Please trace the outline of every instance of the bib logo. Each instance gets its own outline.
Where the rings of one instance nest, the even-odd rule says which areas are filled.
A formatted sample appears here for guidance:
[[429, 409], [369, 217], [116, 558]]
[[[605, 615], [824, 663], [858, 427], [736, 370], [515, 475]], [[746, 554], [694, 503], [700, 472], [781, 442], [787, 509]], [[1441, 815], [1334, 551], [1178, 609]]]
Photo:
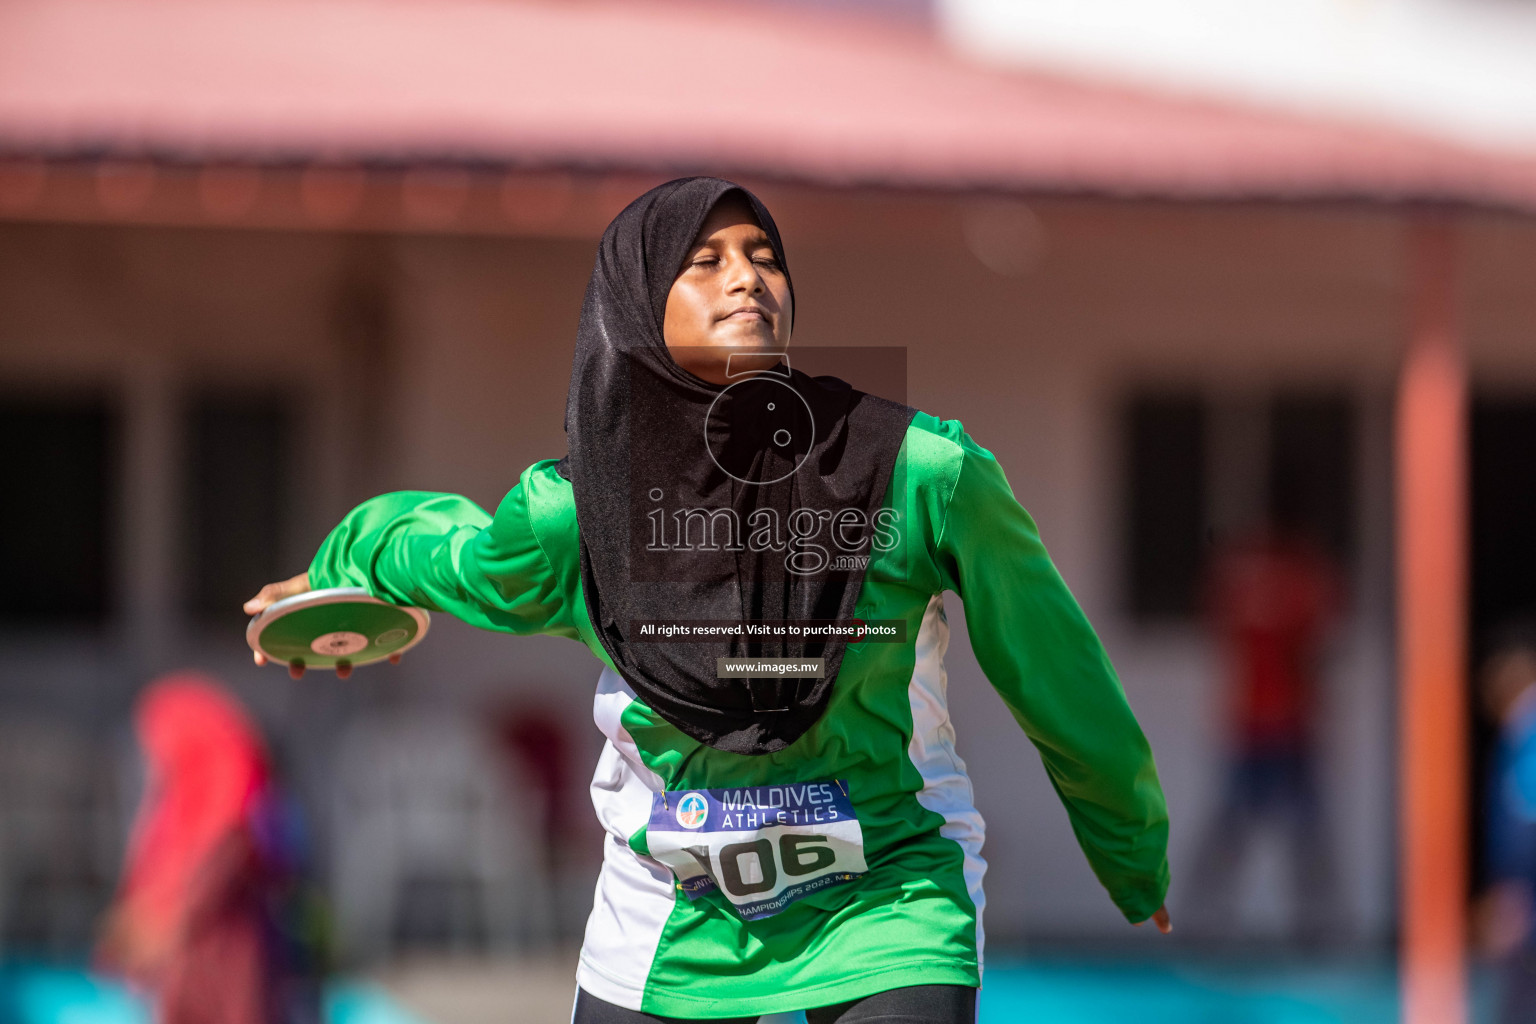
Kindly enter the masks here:
[[679, 825], [688, 829], [696, 829], [704, 826], [708, 813], [708, 805], [705, 799], [697, 793], [690, 793], [680, 800], [676, 813], [676, 819]]

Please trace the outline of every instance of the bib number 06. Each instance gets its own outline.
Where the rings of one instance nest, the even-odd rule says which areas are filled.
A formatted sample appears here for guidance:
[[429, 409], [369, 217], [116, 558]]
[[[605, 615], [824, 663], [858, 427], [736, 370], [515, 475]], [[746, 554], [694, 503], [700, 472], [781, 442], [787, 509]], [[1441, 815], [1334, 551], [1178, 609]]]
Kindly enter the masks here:
[[[779, 836], [777, 847], [779, 856], [776, 870], [773, 844], [766, 837], [754, 841], [726, 844], [720, 848], [721, 878], [722, 887], [732, 896], [748, 896], [773, 890], [777, 883], [777, 872], [780, 868], [787, 877], [796, 878], [812, 874], [829, 867], [837, 860], [826, 836], [785, 833]], [[742, 867], [742, 857], [754, 855], [759, 881], [746, 882]]]
[[860, 825], [844, 783], [836, 780], [771, 786], [655, 793], [646, 841], [651, 855], [673, 871], [679, 891], [692, 900], [718, 890], [747, 920], [775, 915], [797, 900], [831, 886], [852, 881], [867, 871]]

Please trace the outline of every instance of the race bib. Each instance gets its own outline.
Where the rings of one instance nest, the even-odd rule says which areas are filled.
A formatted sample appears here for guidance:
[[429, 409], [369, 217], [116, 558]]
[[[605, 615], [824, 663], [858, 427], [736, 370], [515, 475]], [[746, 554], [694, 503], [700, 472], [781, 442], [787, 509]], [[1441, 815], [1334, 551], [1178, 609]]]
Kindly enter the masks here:
[[747, 921], [772, 916], [807, 895], [855, 879], [867, 871], [860, 825], [841, 780], [773, 786], [674, 791], [655, 794], [647, 834], [650, 854], [674, 872], [680, 888], [691, 900], [718, 889]]

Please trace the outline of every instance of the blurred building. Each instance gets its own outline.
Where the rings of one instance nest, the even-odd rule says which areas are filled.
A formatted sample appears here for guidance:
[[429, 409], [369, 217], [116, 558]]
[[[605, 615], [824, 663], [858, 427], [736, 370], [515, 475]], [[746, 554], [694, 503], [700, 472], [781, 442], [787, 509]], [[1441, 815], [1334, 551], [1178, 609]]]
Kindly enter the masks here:
[[[1157, 753], [1173, 814], [1175, 879], [1213, 808], [1221, 739], [1216, 663], [1199, 619], [1199, 578], [1212, 545], [1281, 511], [1306, 523], [1348, 572], [1351, 609], [1324, 676], [1324, 793], [1352, 938], [1383, 943], [1393, 930], [1393, 402], [1414, 306], [1410, 251], [1425, 220], [1453, 225], [1466, 354], [1476, 388], [1474, 593], [1479, 622], [1529, 602], [1536, 557], [1527, 526], [1536, 491], [1522, 439], [1536, 419], [1536, 157], [1390, 124], [1181, 97], [1093, 77], [974, 63], [942, 41], [926, 4], [881, 21], [858, 6], [569, 3], [24, 0], [0, 8], [0, 428], [8, 461], [0, 550], [0, 616], [0, 705], [104, 736], [152, 673], [195, 661], [227, 677], [285, 745], [297, 783], [323, 808], [341, 728], [384, 702], [476, 708], [514, 698], [552, 708], [593, 758], [600, 739], [588, 723], [597, 664], [573, 643], [506, 639], [445, 622], [398, 670], [370, 668], [344, 683], [250, 667], [237, 605], [265, 582], [300, 571], [330, 524], [362, 497], [396, 488], [461, 491], [492, 508], [525, 465], [565, 452], [561, 425], [572, 340], [597, 236], [612, 214], [649, 185], [680, 173], [719, 172], [758, 187], [784, 230], [799, 297], [797, 346], [905, 346], [909, 404], [964, 424], [998, 459], [1110, 649]], [[958, 735], [989, 825], [988, 929], [996, 938], [1119, 937], [1125, 927], [1088, 872], [1037, 759], [976, 668], [952, 598], [951, 690]], [[1242, 921], [1253, 936], [1280, 934], [1279, 866], [1260, 863]], [[1181, 879], [1169, 900], [1176, 917], [1198, 883]]]

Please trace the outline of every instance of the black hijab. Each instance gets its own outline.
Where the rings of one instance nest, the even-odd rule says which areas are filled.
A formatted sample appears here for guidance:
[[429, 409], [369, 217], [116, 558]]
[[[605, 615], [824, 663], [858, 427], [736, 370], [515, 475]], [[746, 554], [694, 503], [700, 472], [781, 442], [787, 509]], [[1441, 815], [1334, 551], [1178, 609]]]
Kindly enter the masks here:
[[[772, 216], [754, 195], [732, 182], [699, 176], [670, 181], [640, 196], [615, 218], [603, 235], [584, 302], [564, 423], [570, 451], [558, 468], [572, 482], [580, 537], [581, 575], [590, 621], [615, 666], [639, 697], [667, 721], [695, 739], [722, 750], [758, 755], [785, 748], [812, 726], [826, 708], [846, 646], [846, 639], [732, 636], [711, 640], [658, 642], [640, 628], [645, 622], [850, 620], [863, 580], [863, 569], [831, 571], [807, 545], [820, 545], [829, 555], [847, 551], [829, 542], [832, 517], [843, 512], [866, 525], [875, 522], [913, 409], [854, 390], [836, 377], [810, 377], [774, 357], [762, 358], [726, 385], [711, 384], [680, 368], [664, 346], [663, 325], [668, 294], [706, 218], [721, 199], [734, 194], [746, 200], [788, 275], [782, 243]], [[825, 678], [744, 680], [717, 678], [716, 657], [824, 658]], [[861, 535], [844, 528], [842, 540]], [[871, 528], [862, 535], [867, 555]]]

